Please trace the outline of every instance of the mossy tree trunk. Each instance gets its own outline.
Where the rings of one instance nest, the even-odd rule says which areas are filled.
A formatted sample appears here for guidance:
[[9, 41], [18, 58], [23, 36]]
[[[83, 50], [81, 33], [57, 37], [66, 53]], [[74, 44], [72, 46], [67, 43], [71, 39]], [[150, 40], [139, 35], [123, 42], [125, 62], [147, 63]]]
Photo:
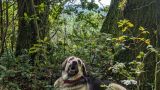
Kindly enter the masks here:
[[32, 0], [17, 0], [18, 6], [18, 19], [19, 17], [18, 24], [19, 22], [18, 29], [18, 34], [16, 46], [16, 54], [17, 56], [23, 54], [24, 49], [25, 50], [29, 50], [29, 47], [30, 49], [33, 45], [33, 44], [37, 43], [37, 41], [39, 38], [39, 29], [37, 21], [37, 17], [35, 8], [34, 3], [34, 1]]
[[37, 20], [39, 27], [39, 31], [40, 39], [44, 39], [46, 36], [50, 36], [48, 35], [49, 33], [49, 29], [48, 18], [49, 14], [50, 0], [34, 0], [34, 2], [37, 8], [36, 9], [36, 13], [39, 19]]
[[102, 27], [101, 32], [113, 34], [115, 36], [119, 35], [119, 31], [118, 28], [117, 23], [121, 18], [122, 20], [122, 12], [124, 11], [118, 8], [119, 4], [119, 2], [122, 0], [112, 0], [110, 6], [107, 16], [104, 22]]
[[[120, 34], [117, 25], [117, 21], [119, 21], [121, 19], [127, 19], [134, 23], [134, 28], [132, 31], [134, 35], [138, 34], [136, 30], [140, 27], [138, 26], [142, 26], [147, 29], [150, 33], [149, 38], [151, 39], [151, 43], [154, 47], [159, 48], [160, 42], [160, 4], [160, 0], [112, 0], [110, 8], [103, 25], [101, 31], [102, 32], [113, 34], [115, 36]], [[149, 55], [145, 61], [145, 72], [143, 75], [144, 78], [143, 81], [144, 82], [141, 88], [141, 90], [152, 90], [150, 86], [148, 84], [154, 83], [155, 73], [154, 69], [155, 71], [156, 60], [155, 55]], [[155, 90], [159, 90], [160, 88], [160, 73], [157, 73], [157, 82], [156, 80], [157, 89]], [[127, 2], [123, 5], [125, 6], [120, 9], [119, 7], [119, 3], [121, 2], [125, 2], [125, 1]], [[132, 54], [125, 54], [126, 57], [128, 55], [132, 57]], [[120, 56], [119, 58], [121, 58]]]
[[[33, 45], [34, 44], [36, 44], [38, 39], [42, 39], [43, 40], [47, 35], [48, 37], [49, 29], [48, 23], [49, 7], [49, 1], [51, 0], [17, 0], [18, 4], [18, 14], [19, 20], [18, 33], [16, 49], [16, 55], [20, 55], [23, 54], [23, 51], [26, 50], [28, 51]], [[32, 56], [33, 58], [31, 59], [34, 59], [34, 55]]]
[[4, 45], [3, 40], [3, 32], [4, 34], [3, 27], [3, 11], [2, 0], [0, 0], [0, 33], [1, 31], [0, 38], [1, 42], [0, 49], [0, 56], [1, 56], [4, 50], [4, 46], [3, 48]]

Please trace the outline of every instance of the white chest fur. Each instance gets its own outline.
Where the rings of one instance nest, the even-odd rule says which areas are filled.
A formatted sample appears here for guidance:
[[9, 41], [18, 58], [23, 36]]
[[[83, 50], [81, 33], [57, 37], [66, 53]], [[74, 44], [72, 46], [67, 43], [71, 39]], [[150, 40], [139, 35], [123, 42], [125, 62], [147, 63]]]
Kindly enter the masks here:
[[60, 78], [58, 80], [57, 79], [54, 85], [54, 86], [56, 89], [54, 90], [89, 90], [89, 86], [86, 82], [86, 84], [75, 85], [75, 87], [73, 84], [73, 86], [70, 84], [64, 84], [63, 80], [64, 79]]
[[60, 87], [55, 90], [89, 90], [88, 85], [75, 85], [77, 86], [69, 87]]

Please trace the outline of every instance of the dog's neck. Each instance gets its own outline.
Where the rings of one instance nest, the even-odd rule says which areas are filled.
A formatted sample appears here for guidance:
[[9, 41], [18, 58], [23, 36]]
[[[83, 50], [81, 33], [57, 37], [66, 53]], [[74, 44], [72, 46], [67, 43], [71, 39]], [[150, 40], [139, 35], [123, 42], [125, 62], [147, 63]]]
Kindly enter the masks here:
[[73, 83], [81, 83], [86, 82], [86, 80], [84, 76], [81, 76], [79, 77], [74, 80], [68, 80], [70, 79], [64, 80], [64, 83], [72, 84]]

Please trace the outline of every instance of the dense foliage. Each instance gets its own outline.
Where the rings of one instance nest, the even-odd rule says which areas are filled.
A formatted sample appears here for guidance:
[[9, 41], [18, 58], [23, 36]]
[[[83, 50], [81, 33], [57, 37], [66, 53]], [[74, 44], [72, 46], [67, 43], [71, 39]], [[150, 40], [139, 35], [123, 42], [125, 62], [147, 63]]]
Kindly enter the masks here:
[[[18, 37], [18, 27], [17, 10], [20, 8], [17, 8], [17, 2], [13, 0], [9, 1], [5, 1], [1, 2], [2, 7], [3, 11], [3, 16], [1, 13], [1, 19], [3, 23], [1, 21], [1, 43], [0, 72], [0, 89], [5, 90], [41, 90], [50, 90], [54, 89], [53, 84], [56, 79], [61, 75], [61, 63], [69, 56], [76, 56], [84, 60], [87, 66], [89, 75], [103, 80], [107, 80], [116, 82], [120, 83], [133, 90], [139, 90], [142, 81], [139, 79], [145, 71], [144, 68], [145, 63], [145, 59], [150, 53], [156, 54], [159, 58], [159, 51], [153, 47], [148, 37], [150, 34], [143, 26], [139, 26], [139, 28], [135, 28], [138, 34], [131, 33], [135, 25], [130, 21], [125, 19], [117, 22], [117, 25], [119, 29], [117, 36], [100, 32], [103, 22], [108, 11], [108, 6], [104, 7], [99, 7], [96, 3], [90, 2], [85, 2], [81, 5], [69, 4], [68, 0], [60, 2], [53, 1], [49, 2], [49, 11], [45, 13], [46, 7], [46, 2], [42, 2], [34, 6], [38, 15], [33, 16], [29, 16], [28, 12], [25, 13], [23, 18], [26, 22], [28, 26], [32, 20], [37, 20], [39, 27], [44, 24], [40, 17], [42, 13], [48, 14], [47, 17], [47, 25], [44, 30], [48, 30], [44, 37], [43, 32], [39, 31], [40, 32], [40, 36], [36, 42], [28, 49], [22, 49], [20, 55], [15, 55], [16, 49], [16, 41]], [[126, 0], [121, 0], [124, 1], [120, 3], [119, 8], [122, 8], [126, 2]], [[152, 83], [147, 83], [153, 87], [155, 85]], [[21, 37], [24, 42], [26, 38]], [[155, 71], [159, 72], [156, 66]], [[129, 53], [132, 55], [125, 54], [123, 53]], [[156, 62], [158, 67], [158, 59]]]

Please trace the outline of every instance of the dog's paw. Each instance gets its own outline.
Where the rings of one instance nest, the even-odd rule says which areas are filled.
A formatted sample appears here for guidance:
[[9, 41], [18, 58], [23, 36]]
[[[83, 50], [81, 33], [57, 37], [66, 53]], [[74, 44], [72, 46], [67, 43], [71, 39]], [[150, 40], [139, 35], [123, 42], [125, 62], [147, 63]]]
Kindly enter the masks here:
[[58, 82], [59, 81], [55, 81], [54, 85], [54, 89], [55, 88], [59, 87]]
[[58, 79], [54, 82], [54, 87], [56, 88], [60, 87], [61, 83], [62, 83], [60, 79], [62, 78], [60, 78]]
[[69, 79], [68, 78], [68, 74], [64, 74], [63, 76], [62, 74], [62, 79], [65, 80]]
[[127, 89], [120, 85], [115, 83], [110, 83], [112, 84], [109, 84], [108, 88], [105, 90], [127, 90]]

